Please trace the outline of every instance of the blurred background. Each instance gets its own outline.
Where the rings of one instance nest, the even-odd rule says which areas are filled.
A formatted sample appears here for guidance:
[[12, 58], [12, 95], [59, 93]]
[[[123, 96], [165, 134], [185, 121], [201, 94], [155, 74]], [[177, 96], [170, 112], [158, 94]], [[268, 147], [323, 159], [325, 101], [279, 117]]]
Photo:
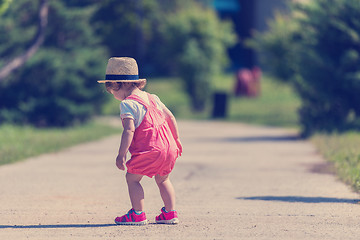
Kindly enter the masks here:
[[[90, 140], [117, 131], [92, 121], [100, 116], [119, 116], [119, 103], [106, 93], [104, 87], [95, 81], [104, 78], [107, 61], [111, 56], [128, 56], [136, 59], [139, 66], [140, 77], [148, 79], [147, 91], [157, 94], [178, 119], [219, 119], [227, 121], [238, 121], [265, 125], [297, 128], [304, 138], [319, 133], [358, 131], [360, 122], [360, 2], [356, 0], [129, 0], [59, 0], [0, 0], [0, 150], [5, 149], [0, 157], [4, 159], [11, 152], [25, 152], [20, 143], [38, 140], [41, 146], [50, 140], [49, 132], [55, 136], [80, 131], [71, 139]], [[62, 145], [66, 140], [56, 141], [56, 145]], [[63, 139], [68, 139], [70, 135], [65, 135]]]
[[[147, 90], [159, 95], [178, 118], [189, 118], [202, 119], [212, 117], [240, 120], [247, 119], [239, 116], [241, 106], [235, 106], [234, 110], [228, 109], [233, 97], [257, 97], [260, 92], [261, 64], [255, 50], [245, 43], [255, 31], [263, 32], [268, 29], [267, 22], [274, 17], [276, 12], [289, 13], [288, 0], [176, 0], [172, 1], [158, 0], [125, 0], [121, 1], [71, 0], [60, 1], [40, 0], [31, 2], [23, 0], [0, 0], [0, 122], [41, 127], [64, 127], [86, 122], [95, 116], [104, 115], [119, 115], [118, 103], [105, 93], [102, 85], [97, 84], [96, 80], [103, 79], [108, 58], [114, 56], [130, 56], [137, 60], [141, 77], [147, 78], [149, 83]], [[289, 124], [295, 124], [295, 113], [288, 121], [286, 116], [282, 121]], [[243, 70], [243, 78], [237, 76], [239, 70]], [[269, 120], [271, 124], [277, 124], [275, 120]], [[292, 99], [294, 107], [299, 104]], [[246, 116], [252, 121], [258, 120]], [[255, 78], [256, 83], [249, 83]]]

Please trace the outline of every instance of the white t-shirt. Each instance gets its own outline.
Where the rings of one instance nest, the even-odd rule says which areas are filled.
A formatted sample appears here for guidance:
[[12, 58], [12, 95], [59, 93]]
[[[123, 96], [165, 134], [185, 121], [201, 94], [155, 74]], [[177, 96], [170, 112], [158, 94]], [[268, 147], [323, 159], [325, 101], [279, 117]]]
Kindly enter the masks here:
[[[137, 128], [141, 123], [146, 113], [146, 108], [140, 103], [134, 100], [129, 99], [121, 101], [120, 106], [120, 116], [122, 120], [125, 118], [129, 118], [133, 119], [135, 124], [135, 128]], [[162, 111], [163, 110], [165, 106], [164, 105], [156, 95], [152, 94], [151, 94], [154, 98], [158, 109]], [[146, 92], [142, 91], [136, 96], [138, 96], [148, 104], [150, 104], [148, 97]]]

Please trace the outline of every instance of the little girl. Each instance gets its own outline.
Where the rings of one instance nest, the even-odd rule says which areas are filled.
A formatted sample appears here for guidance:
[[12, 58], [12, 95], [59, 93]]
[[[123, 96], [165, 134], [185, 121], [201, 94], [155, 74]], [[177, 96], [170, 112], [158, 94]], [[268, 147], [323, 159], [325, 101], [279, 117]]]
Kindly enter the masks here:
[[[169, 177], [169, 175], [173, 168], [176, 160], [182, 153], [182, 146], [180, 140], [176, 121], [173, 115], [160, 100], [157, 96], [148, 93], [142, 90], [146, 83], [146, 79], [139, 79], [137, 63], [134, 58], [110, 58], [106, 70], [106, 80], [97, 81], [105, 84], [107, 91], [120, 101], [120, 113], [124, 130], [122, 134], [121, 142], [116, 162], [117, 167], [122, 170], [127, 169], [126, 178], [132, 209], [126, 214], [115, 219], [115, 224], [126, 225], [143, 225], [148, 223], [144, 210], [144, 192], [140, 182], [143, 176], [147, 176], [151, 178], [155, 175], [155, 180], [159, 188], [164, 205], [159, 216], [156, 217], [156, 223], [175, 224], [179, 222], [175, 208], [175, 192]], [[126, 155], [129, 150], [131, 157], [126, 163]]]

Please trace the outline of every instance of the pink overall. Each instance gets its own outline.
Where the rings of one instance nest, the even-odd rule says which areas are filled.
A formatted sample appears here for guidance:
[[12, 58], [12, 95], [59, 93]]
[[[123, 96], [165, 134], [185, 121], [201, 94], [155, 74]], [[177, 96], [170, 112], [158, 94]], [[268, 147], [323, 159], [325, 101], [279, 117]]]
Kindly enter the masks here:
[[162, 176], [169, 174], [174, 167], [176, 159], [179, 155], [179, 150], [172, 134], [164, 113], [158, 109], [154, 99], [149, 93], [147, 94], [150, 104], [147, 104], [146, 102], [136, 95], [131, 95], [125, 99], [129, 99], [134, 100], [144, 105], [147, 111], [140, 125], [136, 128], [132, 142], [129, 149], [132, 158], [126, 163], [128, 173], [144, 175], [151, 177], [158, 174]]

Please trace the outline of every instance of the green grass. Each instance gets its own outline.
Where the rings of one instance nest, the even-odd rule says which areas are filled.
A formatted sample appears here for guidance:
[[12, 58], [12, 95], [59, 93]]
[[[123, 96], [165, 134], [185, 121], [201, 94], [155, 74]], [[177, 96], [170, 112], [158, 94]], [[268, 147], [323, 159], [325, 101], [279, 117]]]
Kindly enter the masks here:
[[[263, 78], [261, 84], [261, 94], [256, 98], [235, 97], [233, 93], [234, 79], [233, 75], [218, 76], [215, 83], [215, 91], [219, 91], [228, 93], [228, 117], [223, 120], [232, 121], [239, 121], [254, 124], [277, 126], [297, 127], [297, 109], [300, 105], [300, 101], [289, 86], [279, 83], [268, 77]], [[174, 114], [179, 119], [208, 119], [211, 117], [212, 105], [212, 99], [209, 100], [205, 111], [199, 113], [191, 111], [189, 98], [183, 90], [182, 81], [177, 78], [156, 78], [152, 79], [148, 79], [148, 84], [145, 90], [159, 96], [164, 103]], [[113, 98], [104, 108], [104, 115], [119, 115], [119, 102]]]
[[226, 83], [221, 89], [219, 85], [217, 89], [228, 91], [230, 98], [230, 103], [228, 111], [228, 120], [233, 121], [237, 121], [255, 124], [275, 126], [293, 127], [297, 127], [298, 122], [297, 111], [300, 105], [300, 101], [290, 86], [276, 82], [275, 80], [265, 76], [261, 81], [261, 87], [259, 96], [255, 98], [235, 97], [232, 91], [234, 83], [233, 82], [233, 78], [226, 78], [222, 81]]
[[330, 135], [318, 134], [311, 139], [319, 151], [326, 159], [334, 164], [337, 174], [343, 181], [352, 186], [355, 191], [360, 192], [360, 132], [349, 132], [341, 134], [328, 134]]
[[27, 126], [17, 126], [5, 124], [0, 126], [0, 165], [16, 162], [27, 158], [45, 153], [57, 151], [73, 145], [98, 139], [105, 136], [121, 132], [120, 128], [113, 127], [93, 122], [91, 123], [80, 126], [62, 129], [38, 129]]

